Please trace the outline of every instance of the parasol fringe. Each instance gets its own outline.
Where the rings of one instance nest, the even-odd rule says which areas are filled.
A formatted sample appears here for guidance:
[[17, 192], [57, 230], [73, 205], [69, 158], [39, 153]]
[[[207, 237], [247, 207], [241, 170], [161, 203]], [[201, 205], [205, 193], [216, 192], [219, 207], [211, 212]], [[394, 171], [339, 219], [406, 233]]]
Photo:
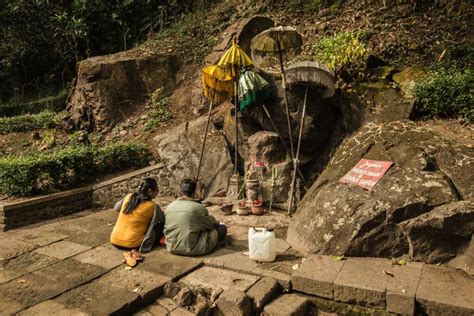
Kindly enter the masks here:
[[265, 53], [274, 52], [278, 52], [278, 46], [277, 42], [281, 43], [280, 44], [281, 51], [296, 50], [300, 50], [303, 43], [302, 37], [295, 29], [291, 27], [286, 27], [281, 26], [268, 29], [262, 32], [256, 36], [251, 40], [251, 48], [252, 52], [260, 52]]
[[301, 62], [297, 62], [291, 65], [287, 68], [286, 75], [286, 79], [288, 84], [308, 84], [316, 86], [321, 87], [321, 93], [322, 97], [330, 97], [334, 94], [335, 86], [335, 79], [334, 75], [330, 69], [325, 65], [317, 61], [309, 62], [311, 61], [305, 61]]

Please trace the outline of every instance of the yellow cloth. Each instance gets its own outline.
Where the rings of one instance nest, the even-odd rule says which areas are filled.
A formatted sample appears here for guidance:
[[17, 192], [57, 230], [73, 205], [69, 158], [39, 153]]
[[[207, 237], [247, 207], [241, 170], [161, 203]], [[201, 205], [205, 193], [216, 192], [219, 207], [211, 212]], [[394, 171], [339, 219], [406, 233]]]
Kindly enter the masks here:
[[124, 211], [132, 195], [130, 194], [125, 197], [117, 221], [111, 234], [110, 240], [112, 244], [128, 248], [135, 248], [140, 247], [151, 221], [153, 217], [155, 205], [153, 201], [144, 201], [137, 206], [132, 212], [131, 214], [125, 214]]

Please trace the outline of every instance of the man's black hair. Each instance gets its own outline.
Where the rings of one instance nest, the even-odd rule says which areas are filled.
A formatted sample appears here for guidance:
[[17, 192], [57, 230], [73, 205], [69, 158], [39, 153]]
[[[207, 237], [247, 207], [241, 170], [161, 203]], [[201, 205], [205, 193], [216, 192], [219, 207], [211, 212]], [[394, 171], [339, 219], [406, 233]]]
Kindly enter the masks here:
[[192, 197], [196, 189], [196, 183], [194, 180], [190, 179], [185, 179], [181, 181], [181, 187], [180, 185], [181, 192], [185, 195], [189, 197]]

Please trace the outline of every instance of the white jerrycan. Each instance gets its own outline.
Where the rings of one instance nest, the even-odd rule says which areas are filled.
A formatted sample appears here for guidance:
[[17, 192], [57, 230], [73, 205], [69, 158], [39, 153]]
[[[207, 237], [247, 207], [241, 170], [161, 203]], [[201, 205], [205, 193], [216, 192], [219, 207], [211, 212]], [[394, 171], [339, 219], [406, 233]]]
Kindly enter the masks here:
[[256, 228], [250, 227], [248, 232], [249, 252], [249, 259], [257, 261], [274, 261], [276, 257], [276, 244], [274, 231], [272, 229], [260, 228]]

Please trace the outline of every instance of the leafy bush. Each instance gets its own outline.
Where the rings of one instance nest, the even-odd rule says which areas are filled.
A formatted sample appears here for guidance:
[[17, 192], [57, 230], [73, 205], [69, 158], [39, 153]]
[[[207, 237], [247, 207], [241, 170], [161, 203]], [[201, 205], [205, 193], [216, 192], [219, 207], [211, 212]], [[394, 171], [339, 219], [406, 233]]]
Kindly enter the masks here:
[[10, 103], [0, 104], [0, 117], [5, 116], [14, 116], [23, 114], [27, 113], [31, 114], [35, 113], [39, 113], [46, 110], [54, 112], [58, 112], [62, 111], [65, 107], [65, 103], [68, 96], [68, 89], [62, 89], [57, 95], [51, 96], [46, 97], [38, 100], [31, 101], [26, 103], [12, 102]]
[[37, 193], [43, 193], [66, 188], [79, 184], [95, 175], [121, 169], [127, 167], [137, 167], [144, 166], [151, 156], [145, 145], [133, 142], [113, 144], [102, 148], [97, 148], [90, 146], [72, 146], [50, 153], [40, 153], [18, 157], [8, 156], [0, 158], [0, 192], [10, 195], [27, 195]]
[[57, 119], [57, 114], [53, 112], [49, 111], [45, 111], [37, 114], [28, 114], [19, 116], [0, 118], [0, 134], [4, 134], [12, 132], [20, 132], [32, 130], [37, 129], [52, 128], [56, 126]]
[[335, 35], [336, 36], [323, 37], [313, 48], [317, 56], [333, 70], [343, 67], [349, 67], [360, 64], [360, 63], [367, 54], [367, 51], [364, 42], [361, 40], [363, 33], [342, 32]]
[[134, 142], [128, 142], [124, 143], [115, 143], [103, 148], [99, 148], [95, 150], [94, 159], [95, 168], [101, 173], [109, 172], [129, 167], [144, 166], [152, 157], [146, 145]]
[[426, 79], [418, 83], [415, 88], [415, 109], [420, 116], [429, 117], [453, 117], [460, 116], [469, 122], [474, 122], [474, 100], [473, 96], [474, 80], [473, 72], [469, 69], [464, 71], [455, 71], [451, 73], [443, 71], [438, 72]]

